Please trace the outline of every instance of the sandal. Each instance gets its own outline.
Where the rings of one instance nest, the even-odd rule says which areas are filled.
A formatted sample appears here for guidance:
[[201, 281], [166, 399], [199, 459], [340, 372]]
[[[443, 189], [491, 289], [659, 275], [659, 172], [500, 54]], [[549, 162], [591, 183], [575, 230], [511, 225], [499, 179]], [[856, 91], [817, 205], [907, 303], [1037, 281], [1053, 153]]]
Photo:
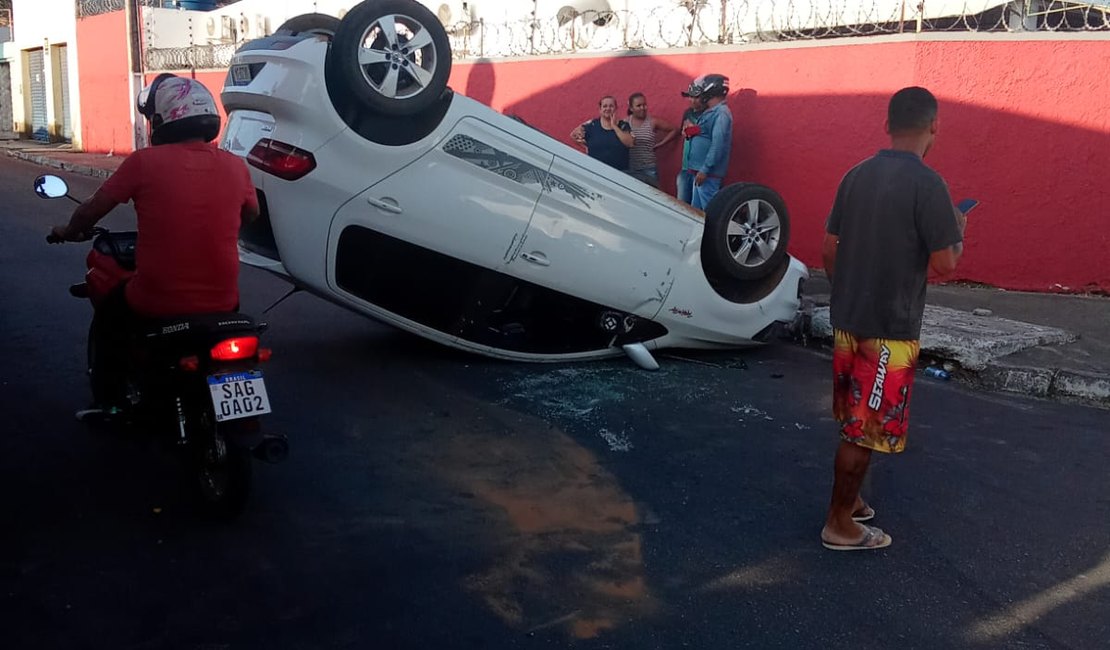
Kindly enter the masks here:
[[829, 542], [822, 537], [822, 545], [829, 550], [841, 551], [870, 550], [885, 548], [891, 545], [892, 541], [892, 537], [876, 527], [866, 526], [862, 526], [865, 531], [863, 538], [857, 542], [850, 544], [840, 544]]
[[861, 523], [872, 520], [876, 515], [875, 511], [872, 507], [865, 503], [860, 509], [852, 513], [852, 518], [854, 522]]

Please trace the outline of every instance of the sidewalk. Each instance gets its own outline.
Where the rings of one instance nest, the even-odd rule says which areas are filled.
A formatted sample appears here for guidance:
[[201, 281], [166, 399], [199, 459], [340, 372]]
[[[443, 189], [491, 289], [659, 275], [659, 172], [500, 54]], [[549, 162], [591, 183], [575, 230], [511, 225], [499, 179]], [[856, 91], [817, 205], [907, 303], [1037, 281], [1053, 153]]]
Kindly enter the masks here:
[[[944, 365], [956, 380], [977, 388], [1087, 404], [1110, 408], [1110, 338], [1106, 333], [1106, 324], [1110, 322], [1110, 297], [1017, 292], [958, 284], [929, 286], [922, 332], [922, 362]], [[828, 314], [829, 284], [822, 271], [815, 271], [806, 288], [806, 307], [812, 311], [809, 335], [822, 340], [831, 340], [832, 332]]]
[[[1110, 297], [1016, 292], [957, 284], [929, 286], [922, 336], [922, 361], [945, 366], [956, 380], [977, 388], [1087, 404], [1110, 408], [1110, 338], [1105, 331], [1110, 319]], [[0, 149], [13, 157], [78, 174], [107, 178], [120, 164], [124, 157], [73, 152], [68, 145], [51, 145], [24, 140], [0, 142]], [[828, 311], [829, 285], [822, 272], [816, 270], [807, 285], [803, 308], [808, 322], [806, 336], [825, 341], [832, 340]]]
[[114, 156], [74, 152], [69, 144], [50, 144], [27, 140], [0, 140], [0, 150], [12, 157], [49, 167], [83, 175], [106, 179], [116, 170], [123, 160], [124, 156]]

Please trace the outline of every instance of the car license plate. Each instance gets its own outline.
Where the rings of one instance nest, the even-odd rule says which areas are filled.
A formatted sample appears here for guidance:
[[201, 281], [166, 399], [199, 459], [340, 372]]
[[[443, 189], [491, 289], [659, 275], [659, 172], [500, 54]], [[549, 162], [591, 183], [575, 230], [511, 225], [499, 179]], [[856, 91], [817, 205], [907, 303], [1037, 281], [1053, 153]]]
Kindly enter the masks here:
[[209, 376], [207, 380], [210, 388], [212, 401], [217, 422], [220, 422], [270, 413], [271, 410], [261, 371], [255, 371]]
[[249, 64], [235, 64], [231, 68], [232, 83], [237, 86], [248, 85], [252, 80], [252, 76]]

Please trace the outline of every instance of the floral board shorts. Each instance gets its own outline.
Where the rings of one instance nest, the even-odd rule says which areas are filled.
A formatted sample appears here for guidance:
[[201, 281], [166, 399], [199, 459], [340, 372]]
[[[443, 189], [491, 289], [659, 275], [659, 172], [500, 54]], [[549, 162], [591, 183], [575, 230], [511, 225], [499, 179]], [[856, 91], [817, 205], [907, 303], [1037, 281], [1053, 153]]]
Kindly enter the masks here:
[[841, 439], [883, 453], [898, 453], [904, 450], [909, 417], [909, 402], [920, 345], [918, 340], [863, 339], [841, 330], [835, 330], [833, 365], [834, 376], [833, 411], [835, 417], [841, 425]]

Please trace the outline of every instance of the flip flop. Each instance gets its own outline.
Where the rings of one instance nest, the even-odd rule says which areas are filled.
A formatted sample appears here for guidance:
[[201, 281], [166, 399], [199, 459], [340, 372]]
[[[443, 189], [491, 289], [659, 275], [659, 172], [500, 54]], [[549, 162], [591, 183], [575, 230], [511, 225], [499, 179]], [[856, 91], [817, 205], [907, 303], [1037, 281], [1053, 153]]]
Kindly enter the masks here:
[[822, 537], [822, 545], [829, 550], [841, 551], [873, 550], [885, 548], [891, 545], [892, 541], [892, 537], [876, 527], [864, 526], [865, 533], [863, 538], [858, 542], [851, 544], [836, 544], [825, 541]]
[[861, 514], [853, 513], [852, 518], [854, 522], [861, 523], [873, 520], [876, 514], [875, 510], [865, 503], [862, 508], [856, 512]]

